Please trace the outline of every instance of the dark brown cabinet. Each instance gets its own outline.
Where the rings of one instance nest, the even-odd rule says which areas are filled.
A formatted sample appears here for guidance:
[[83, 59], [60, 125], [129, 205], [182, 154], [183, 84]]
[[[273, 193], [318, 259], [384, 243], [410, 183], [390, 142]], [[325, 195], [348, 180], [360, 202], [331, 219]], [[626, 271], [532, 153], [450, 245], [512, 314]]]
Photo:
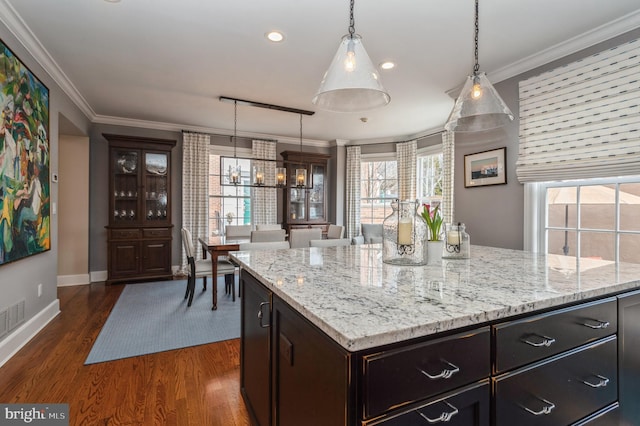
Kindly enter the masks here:
[[171, 151], [177, 141], [104, 134], [109, 143], [109, 223], [107, 227], [108, 255], [108, 284], [123, 281], [170, 278], [172, 274], [171, 267], [171, 245], [172, 237], [170, 172], [171, 160]]
[[[321, 154], [303, 153], [296, 151], [285, 151], [281, 153], [287, 173], [287, 187], [283, 192], [284, 196], [283, 219], [284, 228], [288, 231], [295, 228], [321, 227], [324, 233], [328, 225], [327, 210], [327, 187], [326, 183], [328, 162], [329, 156]], [[296, 170], [302, 168], [307, 170], [307, 185], [303, 187], [296, 187]]]
[[639, 401], [640, 389], [640, 291], [635, 291], [619, 296], [618, 301], [619, 338], [618, 361], [619, 377], [620, 425], [634, 425], [640, 423], [640, 405]]

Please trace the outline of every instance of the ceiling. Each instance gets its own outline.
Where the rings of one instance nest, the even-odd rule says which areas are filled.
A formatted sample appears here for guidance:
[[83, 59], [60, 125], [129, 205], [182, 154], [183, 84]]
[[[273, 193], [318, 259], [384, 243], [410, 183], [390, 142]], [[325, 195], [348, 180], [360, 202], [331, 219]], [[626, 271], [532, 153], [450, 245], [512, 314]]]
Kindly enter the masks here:
[[[361, 141], [400, 140], [441, 129], [454, 103], [446, 92], [459, 86], [473, 68], [474, 0], [359, 0], [355, 6], [355, 28], [375, 65], [390, 59], [398, 65], [391, 71], [381, 71], [382, 82], [391, 96], [390, 105], [361, 113], [336, 113], [319, 110], [310, 102], [348, 26], [349, 2], [345, 0], [179, 0], [124, 0], [114, 3], [103, 0], [0, 0], [0, 18], [93, 122], [177, 130], [191, 130], [225, 134], [234, 133], [233, 104], [218, 101], [221, 95], [317, 112], [303, 119], [303, 138], [310, 141], [353, 140]], [[636, 0], [483, 0], [480, 5], [480, 68], [494, 83], [640, 26], [640, 3]], [[295, 140], [299, 137], [299, 115], [239, 105], [237, 121], [238, 136], [281, 136]], [[266, 41], [265, 33], [272, 30], [283, 31], [286, 40], [277, 44]]]

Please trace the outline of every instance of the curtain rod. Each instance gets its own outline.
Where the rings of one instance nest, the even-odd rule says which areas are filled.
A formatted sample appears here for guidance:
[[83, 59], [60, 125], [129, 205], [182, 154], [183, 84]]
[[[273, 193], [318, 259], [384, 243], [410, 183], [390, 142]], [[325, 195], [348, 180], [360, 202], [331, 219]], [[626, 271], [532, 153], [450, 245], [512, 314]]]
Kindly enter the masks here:
[[369, 146], [384, 145], [391, 144], [404, 143], [409, 142], [414, 140], [419, 141], [426, 138], [444, 133], [444, 129], [443, 131], [439, 131], [418, 137], [407, 140], [395, 141], [379, 142], [375, 143], [355, 144], [345, 144], [346, 147], [351, 146], [362, 146], [360, 147]]

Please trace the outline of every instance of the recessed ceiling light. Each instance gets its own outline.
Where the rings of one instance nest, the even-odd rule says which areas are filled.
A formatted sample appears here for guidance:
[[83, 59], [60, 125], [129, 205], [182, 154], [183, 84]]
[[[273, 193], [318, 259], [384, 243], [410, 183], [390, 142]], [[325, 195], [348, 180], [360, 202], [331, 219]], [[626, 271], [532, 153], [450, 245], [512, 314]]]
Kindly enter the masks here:
[[380, 64], [380, 68], [385, 70], [389, 70], [395, 67], [395, 63], [390, 61], [387, 61]]
[[265, 34], [265, 35], [267, 39], [273, 42], [280, 42], [284, 40], [284, 36], [281, 32], [277, 31], [272, 31]]
[[122, 0], [104, 0], [105, 2], [112, 3], [118, 3]]

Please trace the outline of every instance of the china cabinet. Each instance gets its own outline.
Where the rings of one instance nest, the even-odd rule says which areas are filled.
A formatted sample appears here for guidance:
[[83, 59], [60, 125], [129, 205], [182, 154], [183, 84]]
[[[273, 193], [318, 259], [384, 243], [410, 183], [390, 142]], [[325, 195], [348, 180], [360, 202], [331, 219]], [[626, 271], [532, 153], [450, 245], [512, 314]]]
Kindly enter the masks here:
[[103, 134], [109, 143], [109, 223], [107, 227], [108, 239], [108, 275], [107, 284], [123, 281], [169, 278], [172, 276], [171, 265], [171, 247], [172, 237], [170, 167], [171, 163], [171, 151], [177, 141], [160, 139]]
[[[284, 195], [283, 221], [284, 227], [287, 231], [291, 229], [321, 227], [324, 234], [328, 226], [327, 209], [327, 164], [330, 157], [327, 155], [294, 151], [285, 151], [281, 153], [287, 173], [287, 188], [283, 191]], [[296, 170], [306, 169], [306, 186], [297, 186]]]

